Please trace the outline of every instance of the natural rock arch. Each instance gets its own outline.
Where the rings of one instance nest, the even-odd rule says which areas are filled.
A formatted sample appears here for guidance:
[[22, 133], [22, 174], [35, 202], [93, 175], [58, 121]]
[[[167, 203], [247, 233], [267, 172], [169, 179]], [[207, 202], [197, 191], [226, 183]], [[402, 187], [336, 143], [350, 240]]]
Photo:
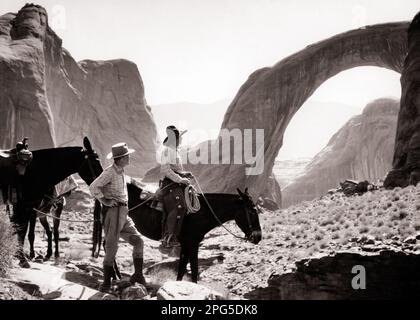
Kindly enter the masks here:
[[261, 175], [251, 176], [245, 176], [245, 165], [201, 165], [194, 170], [203, 188], [208, 192], [235, 192], [237, 187], [248, 186], [254, 197], [261, 195], [266, 186], [267, 180], [271, 174], [275, 159], [282, 145], [284, 133], [292, 117], [321, 84], [341, 72], [355, 67], [366, 66], [375, 66], [389, 69], [401, 73], [407, 51], [407, 32], [410, 22], [398, 22], [370, 26], [340, 34], [309, 46], [301, 51], [286, 58], [270, 68], [264, 68], [254, 72], [242, 86], [229, 107], [222, 125], [222, 129], [264, 129], [264, 171]]

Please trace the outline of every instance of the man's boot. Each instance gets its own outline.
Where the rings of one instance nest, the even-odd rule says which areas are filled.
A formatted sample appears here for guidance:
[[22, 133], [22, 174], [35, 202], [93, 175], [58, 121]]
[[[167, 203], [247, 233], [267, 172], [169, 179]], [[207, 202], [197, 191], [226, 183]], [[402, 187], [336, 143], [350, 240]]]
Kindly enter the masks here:
[[134, 273], [130, 278], [131, 285], [132, 284], [139, 283], [145, 286], [146, 286], [146, 281], [143, 275], [143, 258], [134, 258], [133, 260], [135, 272]]
[[105, 265], [103, 267], [104, 279], [102, 284], [100, 285], [99, 290], [100, 291], [106, 293], [110, 292], [111, 290], [111, 278], [114, 272], [114, 270], [113, 266], [109, 266]]

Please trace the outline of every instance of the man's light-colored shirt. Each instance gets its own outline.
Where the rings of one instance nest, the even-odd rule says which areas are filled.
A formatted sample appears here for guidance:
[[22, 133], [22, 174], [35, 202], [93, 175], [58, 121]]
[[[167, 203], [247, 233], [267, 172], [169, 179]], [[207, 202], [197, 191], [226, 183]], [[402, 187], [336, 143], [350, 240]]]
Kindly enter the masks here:
[[168, 178], [173, 181], [177, 183], [181, 182], [183, 178], [175, 172], [182, 172], [184, 171], [179, 153], [176, 149], [165, 147], [162, 152], [161, 157], [161, 178]]
[[117, 202], [126, 203], [128, 202], [128, 195], [127, 188], [126, 184], [127, 180], [124, 174], [124, 169], [119, 167], [114, 163], [114, 164], [106, 168], [98, 178], [91, 184], [89, 188], [92, 195], [97, 199], [103, 198], [116, 200]]

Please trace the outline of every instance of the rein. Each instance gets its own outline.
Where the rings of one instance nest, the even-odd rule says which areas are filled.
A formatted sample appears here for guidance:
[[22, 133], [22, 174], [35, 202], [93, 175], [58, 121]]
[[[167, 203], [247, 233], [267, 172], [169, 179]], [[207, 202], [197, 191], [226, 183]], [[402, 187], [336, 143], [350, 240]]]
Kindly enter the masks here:
[[[153, 195], [149, 197], [145, 200], [139, 204], [136, 205], [128, 210], [128, 212], [129, 212], [141, 206], [150, 200], [154, 198], [155, 195]], [[173, 182], [160, 189], [160, 191], [161, 191], [174, 184], [174, 182]]]
[[97, 220], [76, 220], [60, 218], [54, 216], [50, 214], [45, 213], [37, 209], [33, 208], [34, 211], [45, 216], [50, 217], [57, 220], [69, 222], [78, 223], [85, 223], [94, 222]]
[[[247, 240], [247, 237], [242, 237], [237, 235], [231, 231], [223, 224], [215, 213], [212, 207], [206, 197], [196, 177], [193, 178], [198, 188], [198, 190], [204, 199], [212, 214], [216, 220], [219, 226], [223, 227], [226, 231], [236, 238], [243, 240]], [[200, 209], [199, 201], [197, 201], [193, 198], [191, 201], [190, 196], [190, 188], [187, 186], [185, 189], [185, 194], [187, 209], [192, 212], [197, 211]], [[97, 219], [91, 220], [76, 220], [60, 218], [54, 216], [41, 211], [35, 208], [32, 209], [40, 214], [57, 220], [78, 223], [78, 222], [82, 223], [97, 222]], [[131, 208], [127, 210], [129, 212], [134, 210], [148, 202], [149, 200], [153, 199], [155, 195], [152, 195], [145, 200]], [[88, 165], [92, 175], [95, 180], [96, 176], [93, 170], [92, 166], [90, 162], [89, 156], [87, 156]], [[247, 219], [250, 229], [252, 229], [250, 218], [248, 212], [246, 212]], [[58, 201], [59, 196], [51, 199], [48, 204]], [[160, 191], [165, 189], [174, 184], [173, 182], [160, 189]]]
[[224, 225], [217, 216], [214, 211], [204, 194], [204, 193], [201, 188], [201, 187], [196, 178], [195, 176], [194, 179], [196, 183], [200, 193], [203, 197], [206, 203], [216, 220], [219, 224], [219, 226], [223, 227], [226, 231], [235, 237], [242, 240], [247, 240], [247, 238], [246, 237], [242, 237], [235, 234], [226, 227]]

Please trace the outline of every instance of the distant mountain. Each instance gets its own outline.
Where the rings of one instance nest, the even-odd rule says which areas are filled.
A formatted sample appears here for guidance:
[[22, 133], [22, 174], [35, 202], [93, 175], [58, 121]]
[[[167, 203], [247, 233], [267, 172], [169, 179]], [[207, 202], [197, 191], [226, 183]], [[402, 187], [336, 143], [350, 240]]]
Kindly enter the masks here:
[[285, 132], [282, 146], [276, 160], [284, 160], [306, 158], [312, 158], [327, 145], [331, 137], [353, 116], [362, 113], [363, 107], [357, 107], [336, 102], [330, 102], [316, 101], [310, 99], [299, 109], [290, 122]]
[[152, 113], [157, 127], [159, 135], [162, 141], [166, 137], [165, 128], [169, 125], [173, 124], [182, 129], [188, 129], [188, 134], [184, 136], [183, 145], [195, 145], [203, 141], [216, 138], [220, 130], [222, 122], [230, 101], [228, 100], [221, 100], [216, 102], [207, 104], [203, 104], [188, 102], [182, 102], [170, 104], [164, 104], [151, 106]]
[[333, 136], [326, 147], [319, 153], [312, 160], [306, 167], [303, 173], [282, 191], [284, 207], [306, 200], [311, 200], [325, 194], [328, 190], [339, 186], [339, 182], [347, 179], [376, 181], [383, 178], [391, 168], [395, 141], [397, 121], [399, 109], [399, 101], [395, 99], [383, 98], [374, 101], [366, 106], [362, 114], [353, 117]]
[[276, 160], [275, 164], [273, 168], [273, 174], [277, 179], [280, 185], [281, 189], [283, 189], [291, 183], [299, 176], [304, 172], [305, 166], [311, 162], [311, 158], [299, 158], [301, 159], [283, 160]]

